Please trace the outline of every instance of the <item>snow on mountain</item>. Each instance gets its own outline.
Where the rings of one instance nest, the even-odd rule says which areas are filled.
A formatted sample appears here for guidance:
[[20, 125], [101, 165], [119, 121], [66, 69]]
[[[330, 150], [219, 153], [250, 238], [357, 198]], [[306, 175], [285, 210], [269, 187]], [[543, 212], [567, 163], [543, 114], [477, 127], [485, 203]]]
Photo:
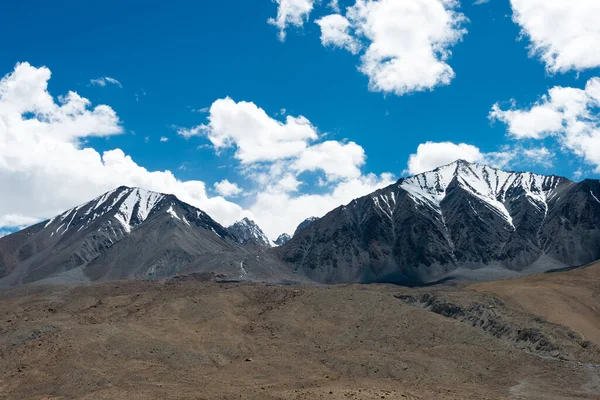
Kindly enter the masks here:
[[273, 243], [269, 239], [255, 222], [247, 218], [244, 218], [227, 228], [228, 232], [237, 239], [239, 243], [254, 242], [262, 246], [267, 247], [273, 247]]
[[582, 265], [600, 259], [600, 181], [588, 180], [577, 183], [561, 177], [540, 175], [528, 172], [513, 172], [462, 161], [457, 161], [431, 171], [402, 179], [389, 186], [337, 208], [318, 220], [309, 223], [310, 228], [298, 231], [286, 245], [274, 250], [287, 263], [316, 281], [327, 283], [383, 282], [419, 284], [452, 277], [466, 277], [470, 279], [487, 279], [500, 274], [504, 276]]
[[78, 225], [78, 230], [82, 230], [99, 218], [111, 214], [127, 233], [131, 232], [132, 228], [144, 222], [161, 200], [165, 199], [165, 195], [139, 188], [132, 188], [120, 187], [120, 188], [110, 191], [89, 202], [69, 210], [60, 215], [49, 220], [46, 224], [44, 228], [60, 222], [59, 227], [52, 233], [63, 235], [71, 229], [73, 225]]
[[[491, 210], [499, 215], [514, 229], [513, 218], [507, 205], [507, 200], [524, 195], [530, 203], [545, 213], [548, 211], [548, 202], [556, 195], [555, 191], [566, 179], [555, 176], [546, 176], [525, 172], [507, 172], [487, 166], [470, 163], [460, 160], [432, 171], [424, 173], [402, 180], [399, 184], [400, 188], [409, 193], [410, 197], [419, 205], [431, 208], [441, 214], [441, 203], [445, 198], [450, 185], [455, 184], [480, 200]], [[373, 201], [383, 210], [383, 203], [386, 208], [385, 213], [391, 213], [390, 201], [395, 203], [392, 192], [392, 197], [374, 198]]]
[[126, 197], [116, 214], [115, 217], [123, 226], [128, 231], [130, 231], [132, 223], [138, 224], [144, 222], [155, 207], [165, 196], [161, 194], [137, 188], [129, 190], [129, 194], [125, 193]]

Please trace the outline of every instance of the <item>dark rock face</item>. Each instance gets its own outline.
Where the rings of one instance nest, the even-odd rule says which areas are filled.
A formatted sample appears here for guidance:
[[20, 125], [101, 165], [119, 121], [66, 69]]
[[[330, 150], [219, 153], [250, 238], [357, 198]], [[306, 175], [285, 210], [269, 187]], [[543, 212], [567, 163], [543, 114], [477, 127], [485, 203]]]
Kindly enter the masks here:
[[291, 238], [289, 234], [283, 233], [274, 241], [274, 244], [277, 246], [281, 246], [285, 244], [291, 240]]
[[590, 180], [575, 184], [566, 178], [503, 171], [462, 161], [458, 161], [430, 172], [400, 180], [395, 184], [336, 209], [299, 232], [285, 245], [275, 250], [284, 261], [316, 281], [328, 283], [372, 282], [391, 282], [413, 284], [425, 283], [451, 277], [465, 276], [475, 279], [493, 279], [500, 276], [512, 276], [531, 271], [543, 271], [559, 267], [581, 265], [600, 259], [600, 182]]
[[267, 248], [273, 247], [272, 246], [271, 242], [258, 225], [253, 221], [245, 217], [243, 220], [239, 221], [227, 228], [227, 231], [241, 244], [255, 244]]
[[241, 246], [236, 238], [204, 212], [178, 200], [175, 196], [150, 192], [142, 189], [121, 187], [90, 202], [70, 210], [50, 220], [0, 239], [0, 285], [5, 286], [45, 280], [54, 283], [75, 283], [131, 279], [165, 279], [181, 274], [211, 272], [235, 280], [293, 281], [294, 275], [275, 258], [254, 247]]
[[299, 224], [294, 233], [293, 237], [300, 233], [300, 232], [304, 230], [312, 224], [313, 222], [318, 220], [320, 218], [314, 217], [309, 217]]

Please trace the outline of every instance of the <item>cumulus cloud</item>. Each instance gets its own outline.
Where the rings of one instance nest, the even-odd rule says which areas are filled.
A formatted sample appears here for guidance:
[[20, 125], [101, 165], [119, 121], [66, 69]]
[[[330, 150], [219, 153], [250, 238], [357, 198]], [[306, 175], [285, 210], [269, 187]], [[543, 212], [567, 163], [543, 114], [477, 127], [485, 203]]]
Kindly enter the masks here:
[[284, 41], [286, 37], [286, 30], [289, 26], [302, 27], [312, 11], [316, 0], [272, 0], [278, 4], [277, 17], [268, 19], [268, 23], [279, 28], [279, 40]]
[[514, 137], [519, 138], [541, 139], [561, 129], [563, 120], [561, 112], [545, 104], [536, 105], [526, 112], [514, 109], [503, 111], [498, 103], [491, 108], [490, 119], [503, 121], [509, 125], [509, 131]]
[[164, 136], [160, 138], [160, 142], [167, 142], [170, 140], [166, 137]]
[[321, 27], [321, 41], [324, 46], [329, 46], [347, 49], [349, 51], [353, 54], [357, 54], [361, 47], [360, 41], [350, 34], [350, 22], [344, 16], [337, 14], [332, 14], [315, 21]]
[[[208, 123], [197, 130], [210, 138], [213, 148], [220, 149], [226, 146], [235, 146], [242, 171], [256, 187], [248, 195], [248, 209], [223, 198], [241, 193], [234, 183], [222, 181], [213, 186], [220, 196], [210, 197], [205, 182], [178, 180], [171, 171], [151, 171], [138, 164], [119, 148], [100, 153], [85, 145], [85, 139], [92, 136], [108, 137], [124, 133], [121, 122], [113, 109], [105, 105], [92, 106], [90, 101], [72, 92], [55, 100], [47, 90], [51, 74], [47, 67], [37, 68], [23, 62], [0, 81], [0, 182], [4, 195], [0, 197], [0, 230], [5, 231], [34, 223], [61, 213], [120, 185], [135, 186], [175, 195], [182, 200], [204, 210], [224, 226], [244, 217], [255, 219], [269, 236], [276, 237], [283, 232], [292, 232], [298, 223], [311, 215], [321, 215], [342, 204], [391, 183], [393, 178], [389, 173], [378, 176], [360, 174], [360, 168], [365, 162], [364, 150], [355, 143], [319, 142], [316, 128], [304, 117], [286, 117], [284, 123], [267, 116], [265, 112], [251, 103], [238, 103], [225, 99], [212, 106]], [[322, 174], [330, 180], [309, 195], [299, 189], [308, 185], [300, 176], [308, 171]], [[245, 127], [251, 139], [243, 137]], [[260, 156], [259, 151], [266, 151], [268, 156]]]
[[545, 64], [548, 71], [552, 73], [565, 72], [572, 70], [579, 71], [600, 66], [600, 53], [594, 50], [600, 42], [600, 3], [596, 0], [574, 0], [570, 1], [556, 0], [511, 0], [513, 12], [513, 19], [522, 29], [522, 34], [530, 39], [530, 51], [532, 56], [538, 56]]
[[490, 115], [490, 119], [505, 122], [509, 134], [516, 139], [530, 139], [537, 140], [549, 137], [555, 138], [563, 149], [567, 150], [582, 158], [587, 163], [595, 167], [597, 173], [600, 173], [600, 115], [597, 110], [600, 105], [600, 78], [595, 77], [589, 80], [584, 89], [565, 87], [554, 87], [535, 104], [519, 110], [514, 103], [511, 109], [504, 110], [497, 104], [493, 106]]
[[[261, 191], [257, 196], [250, 210], [266, 234], [271, 237], [275, 237], [284, 232], [291, 234], [300, 222], [311, 216], [321, 217], [338, 206], [349, 203], [354, 199], [368, 194], [374, 191], [392, 184], [395, 180], [391, 174], [386, 173], [379, 176], [372, 174], [362, 175], [356, 178], [342, 180], [325, 193], [313, 194], [291, 193], [275, 189]], [[277, 203], [277, 207], [272, 206]]]
[[234, 147], [236, 148], [235, 158], [246, 164], [264, 161], [273, 161], [284, 158], [294, 157], [302, 153], [308, 146], [308, 141], [319, 138], [317, 132], [308, 119], [302, 116], [297, 117], [287, 116], [284, 123], [272, 118], [262, 109], [250, 102], [236, 102], [229, 97], [214, 102], [210, 108], [207, 124], [188, 129], [182, 128], [178, 130], [179, 134], [187, 138], [198, 135], [206, 135], [216, 150]]
[[90, 101], [72, 92], [60, 98], [57, 104], [48, 91], [48, 84], [51, 74], [47, 67], [36, 68], [27, 63], [16, 64], [14, 71], [0, 80], [0, 182], [4, 195], [0, 197], [0, 226], [21, 226], [45, 219], [121, 185], [138, 186], [161, 192], [174, 194], [183, 200], [203, 209], [223, 223], [230, 223], [250, 213], [220, 197], [208, 197], [204, 183], [199, 181], [180, 181], [169, 171], [149, 171], [136, 163], [119, 148], [101, 153], [82, 144], [85, 137], [118, 135], [123, 132], [119, 119], [114, 111], [109, 106], [99, 105], [91, 108]]
[[456, 160], [461, 159], [471, 162], [482, 162], [485, 158], [483, 153], [475, 146], [463, 143], [457, 144], [450, 142], [427, 142], [419, 145], [415, 154], [410, 155], [406, 172], [412, 175], [418, 174], [424, 172], [430, 171], [440, 166], [446, 165]]
[[283, 122], [271, 117], [261, 108], [250, 102], [236, 102], [230, 98], [216, 100], [211, 107], [207, 123], [190, 129], [182, 128], [178, 130], [179, 134], [188, 138], [197, 135], [205, 135], [217, 151], [226, 148], [236, 148], [235, 156], [259, 182], [265, 180], [260, 172], [267, 162], [269, 176], [280, 176], [288, 172], [323, 171], [329, 179], [346, 178], [355, 178], [361, 175], [360, 168], [364, 165], [366, 156], [362, 147], [353, 142], [345, 143], [334, 141], [315, 143], [319, 138], [316, 127], [306, 118], [302, 116], [295, 117], [288, 115]]
[[441, 166], [449, 164], [460, 159], [471, 162], [489, 165], [500, 168], [507, 167], [517, 156], [520, 152], [520, 149], [511, 149], [507, 148], [500, 151], [485, 153], [475, 146], [463, 143], [456, 144], [451, 142], [426, 142], [418, 146], [417, 151], [409, 157], [406, 173], [413, 175], [433, 170]]
[[[283, 232], [292, 232], [298, 223], [310, 216], [321, 215], [342, 204], [390, 183], [392, 179], [391, 174], [376, 175], [364, 175], [361, 170], [367, 160], [364, 150], [358, 143], [330, 140], [322, 141], [315, 126], [306, 117], [280, 116], [286, 122], [279, 121], [251, 102], [236, 102], [229, 98], [216, 100], [210, 108], [207, 123], [190, 129], [180, 128], [180, 134], [189, 137], [197, 135], [205, 135], [217, 152], [225, 148], [235, 148], [234, 157], [240, 162], [241, 172], [254, 186], [254, 203], [248, 208], [268, 236], [276, 237]], [[313, 173], [318, 175], [317, 183], [304, 181], [304, 173]], [[307, 195], [299, 189], [306, 191], [319, 193]]]
[[214, 189], [215, 187], [216, 192], [224, 197], [234, 197], [240, 195], [243, 191], [237, 184], [233, 183], [226, 179], [221, 181], [214, 184]]
[[364, 165], [366, 157], [362, 147], [353, 142], [345, 144], [337, 141], [327, 141], [322, 143], [309, 147], [292, 163], [292, 168], [299, 172], [308, 171], [315, 171], [322, 170], [329, 179], [350, 178], [358, 178], [361, 174], [360, 168]]
[[99, 77], [101, 78], [91, 79], [89, 84], [97, 86], [106, 87], [108, 83], [109, 84], [112, 84], [117, 86], [121, 88], [123, 87], [121, 83], [121, 82], [116, 79], [109, 77]]
[[460, 5], [457, 0], [418, 0], [408, 1], [386, 0], [357, 0], [353, 6], [348, 8], [345, 16], [335, 14], [317, 20], [322, 32], [321, 39], [323, 45], [344, 48], [357, 54], [363, 48], [359, 70], [369, 77], [369, 86], [372, 91], [402, 95], [414, 92], [429, 90], [442, 85], [448, 85], [456, 74], [447, 62], [451, 55], [451, 49], [467, 32], [464, 25], [468, 19], [455, 9]]

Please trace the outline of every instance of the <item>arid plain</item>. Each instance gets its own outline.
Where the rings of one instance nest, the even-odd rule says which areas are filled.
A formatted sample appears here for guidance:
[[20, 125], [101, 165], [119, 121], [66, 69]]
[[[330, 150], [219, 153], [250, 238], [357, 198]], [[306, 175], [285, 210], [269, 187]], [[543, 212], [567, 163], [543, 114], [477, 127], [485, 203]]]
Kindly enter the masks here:
[[161, 282], [125, 281], [86, 286], [26, 286], [0, 292], [0, 399], [21, 399], [365, 399], [600, 399], [600, 263], [580, 269], [519, 279], [472, 285], [451, 284], [413, 289], [389, 285], [313, 286], [282, 286], [213, 282], [205, 275]]

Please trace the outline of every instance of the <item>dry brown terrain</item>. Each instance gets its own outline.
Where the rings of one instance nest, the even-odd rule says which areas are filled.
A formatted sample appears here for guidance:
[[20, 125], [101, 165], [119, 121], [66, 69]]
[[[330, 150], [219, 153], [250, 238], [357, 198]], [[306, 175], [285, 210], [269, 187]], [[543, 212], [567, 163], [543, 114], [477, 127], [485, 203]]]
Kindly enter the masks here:
[[476, 290], [484, 292], [494, 293], [529, 312], [540, 316], [551, 322], [564, 325], [600, 346], [600, 262], [590, 266], [565, 273], [559, 273], [548, 275], [533, 276], [523, 279], [505, 282], [493, 282], [472, 286]]
[[466, 287], [450, 286], [410, 289], [385, 285], [353, 286], [276, 286], [190, 281], [154, 282], [121, 282], [90, 286], [23, 287], [0, 293], [0, 399], [439, 399], [600, 399], [599, 302], [598, 265], [576, 271]]

